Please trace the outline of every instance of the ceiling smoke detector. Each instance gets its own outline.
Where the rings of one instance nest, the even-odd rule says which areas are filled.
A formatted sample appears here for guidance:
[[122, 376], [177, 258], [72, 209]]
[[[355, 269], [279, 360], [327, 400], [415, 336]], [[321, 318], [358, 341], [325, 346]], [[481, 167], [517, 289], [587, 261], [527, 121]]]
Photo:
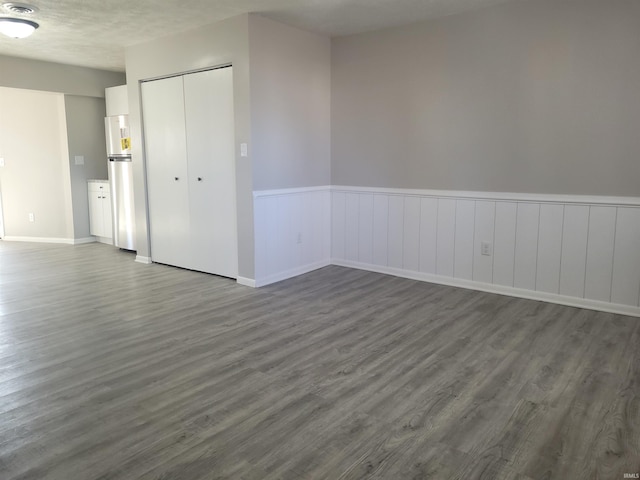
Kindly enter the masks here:
[[28, 15], [32, 14], [37, 11], [37, 8], [28, 4], [11, 2], [2, 3], [2, 7], [6, 10], [12, 13], [20, 15]]

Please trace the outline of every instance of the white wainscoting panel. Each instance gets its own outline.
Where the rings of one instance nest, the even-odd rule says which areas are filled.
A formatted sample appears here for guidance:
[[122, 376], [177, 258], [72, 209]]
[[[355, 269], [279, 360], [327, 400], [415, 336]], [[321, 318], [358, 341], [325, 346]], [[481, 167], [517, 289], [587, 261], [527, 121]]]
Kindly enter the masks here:
[[456, 199], [438, 198], [437, 242], [436, 274], [444, 276], [453, 277], [454, 273], [454, 247], [456, 219]]
[[345, 229], [346, 233], [345, 248], [345, 259], [352, 261], [359, 261], [359, 194], [347, 193], [345, 201], [346, 214], [345, 215]]
[[488, 201], [477, 201], [475, 208], [475, 233], [473, 243], [473, 280], [478, 282], [489, 283], [493, 283], [493, 261], [494, 257], [491, 255], [482, 255], [481, 250], [481, 244], [487, 241], [493, 248], [494, 242], [496, 202]]
[[388, 266], [399, 269], [403, 269], [403, 251], [404, 229], [404, 196], [396, 195], [389, 196], [388, 223]]
[[475, 206], [476, 202], [472, 200], [457, 200], [456, 211], [454, 254], [454, 277], [471, 280], [473, 273], [473, 251], [475, 220]]
[[510, 287], [514, 286], [514, 276], [515, 258], [516, 236], [517, 202], [496, 202], [495, 217], [495, 236], [493, 254], [493, 283]]
[[345, 258], [346, 227], [345, 223], [346, 213], [346, 194], [341, 192], [334, 192], [331, 197], [331, 254], [332, 258]]
[[540, 204], [518, 203], [517, 207], [516, 228], [515, 260], [514, 273], [514, 287], [526, 290], [536, 290], [536, 281], [538, 250], [538, 237], [540, 208]]
[[302, 220], [299, 215], [298, 207], [301, 201], [294, 202], [285, 200], [279, 198], [279, 206], [280, 214], [278, 218], [279, 222], [279, 231], [282, 232], [281, 238], [284, 242], [288, 241], [293, 248], [281, 250], [280, 254], [285, 271], [292, 271], [298, 263], [302, 246], [297, 243], [296, 229], [302, 231]]
[[[334, 208], [332, 212], [332, 197], [329, 187], [311, 187], [309, 188], [254, 192], [255, 266], [255, 286], [261, 286], [288, 278], [328, 265], [332, 254], [345, 256], [346, 226], [346, 195], [339, 195], [333, 198]], [[357, 228], [358, 212], [357, 205], [353, 212]], [[331, 225], [332, 218], [336, 225]], [[332, 229], [336, 236], [331, 236]]]
[[611, 302], [611, 296], [613, 261], [617, 208], [609, 206], [590, 206], [588, 238], [585, 280], [585, 298], [606, 302]]
[[550, 204], [544, 204], [540, 206], [540, 213], [538, 239], [538, 250], [536, 284], [536, 290], [555, 294], [559, 293], [560, 269], [562, 238], [564, 209], [564, 205]]
[[437, 239], [438, 199], [434, 198], [420, 198], [420, 250], [419, 254], [420, 258], [420, 271], [426, 273], [435, 275], [436, 271]]
[[406, 197], [404, 203], [404, 221], [403, 244], [403, 269], [411, 271], [420, 271], [420, 265], [420, 198], [416, 197]]
[[[618, 313], [640, 316], [640, 198], [587, 197], [548, 195], [428, 191], [357, 187], [332, 187], [332, 263], [438, 283]], [[481, 242], [490, 243], [492, 255], [481, 255]], [[353, 229], [357, 231], [357, 242], [349, 238]], [[358, 250], [347, 253], [346, 244]], [[345, 226], [345, 222], [357, 225], [357, 229]]]
[[359, 241], [358, 256], [358, 261], [362, 263], [373, 263], [373, 229], [374, 207], [374, 196], [371, 194], [361, 194], [359, 198], [358, 227], [358, 237]]
[[[256, 202], [254, 210], [264, 210], [266, 217], [264, 220], [264, 229], [260, 230], [259, 225], [254, 222], [254, 226], [256, 237], [256, 278], [264, 277], [268, 272], [277, 271], [282, 261], [280, 257], [282, 253], [278, 245], [280, 234], [278, 230], [277, 219], [279, 218], [278, 203], [278, 197], [268, 197], [260, 202]], [[262, 245], [266, 246], [265, 250], [258, 251], [258, 248]], [[263, 267], [259, 271], [258, 267]]]
[[564, 208], [564, 216], [562, 240], [560, 282], [559, 294], [574, 297], [584, 297], [584, 293], [586, 265], [589, 212], [589, 206], [579, 205], [566, 205]]
[[[374, 195], [373, 226], [373, 264], [380, 266], [388, 266], [388, 227], [389, 205], [388, 196], [384, 195]], [[333, 258], [341, 258], [339, 257], [333, 256]]]
[[627, 305], [638, 305], [640, 293], [640, 208], [618, 208], [614, 251], [613, 274], [611, 302]]

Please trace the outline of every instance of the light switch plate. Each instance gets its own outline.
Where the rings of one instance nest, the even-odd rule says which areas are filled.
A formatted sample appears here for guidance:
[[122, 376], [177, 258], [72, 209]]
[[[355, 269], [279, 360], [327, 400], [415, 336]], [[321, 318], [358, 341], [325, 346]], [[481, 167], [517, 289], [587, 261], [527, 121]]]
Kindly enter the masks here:
[[0, 157], [0, 167], [4, 167], [5, 166], [5, 162], [4, 158]]
[[240, 146], [240, 153], [241, 157], [248, 157], [248, 147], [247, 143], [241, 143]]
[[75, 165], [84, 165], [84, 156], [80, 155], [76, 155], [78, 156], [75, 156]]

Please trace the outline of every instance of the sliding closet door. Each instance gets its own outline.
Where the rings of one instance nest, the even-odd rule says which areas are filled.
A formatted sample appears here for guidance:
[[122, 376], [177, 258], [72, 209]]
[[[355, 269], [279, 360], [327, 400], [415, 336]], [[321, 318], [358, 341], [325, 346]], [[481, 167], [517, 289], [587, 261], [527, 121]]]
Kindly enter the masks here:
[[192, 269], [190, 249], [190, 229], [187, 154], [185, 128], [185, 118], [182, 76], [142, 83], [143, 122], [145, 142], [151, 249], [151, 257], [153, 261]]
[[232, 67], [184, 75], [184, 95], [186, 120], [187, 154], [189, 169], [189, 199], [191, 218], [191, 243], [195, 269], [233, 278], [237, 278], [237, 247], [234, 130]]

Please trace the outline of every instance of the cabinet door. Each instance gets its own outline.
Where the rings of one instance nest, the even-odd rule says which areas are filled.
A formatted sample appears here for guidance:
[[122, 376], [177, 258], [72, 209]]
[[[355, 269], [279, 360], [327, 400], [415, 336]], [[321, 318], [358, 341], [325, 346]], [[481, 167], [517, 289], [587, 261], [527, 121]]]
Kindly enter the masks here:
[[113, 238], [112, 217], [112, 213], [110, 193], [109, 191], [103, 191], [102, 194], [103, 220], [103, 237], [108, 238]]
[[185, 121], [182, 77], [175, 77], [142, 83], [142, 94], [144, 137], [148, 190], [149, 223], [151, 247], [151, 257], [154, 261], [183, 267], [191, 268], [189, 207], [188, 198], [188, 175], [186, 155]]
[[104, 219], [102, 199], [102, 192], [89, 189], [88, 196], [89, 194], [89, 212], [90, 234], [95, 236], [104, 237]]
[[234, 278], [237, 278], [237, 246], [235, 152], [232, 67], [184, 75], [184, 90], [188, 165], [189, 171], [189, 199], [191, 218], [191, 243], [194, 256], [194, 269]]

